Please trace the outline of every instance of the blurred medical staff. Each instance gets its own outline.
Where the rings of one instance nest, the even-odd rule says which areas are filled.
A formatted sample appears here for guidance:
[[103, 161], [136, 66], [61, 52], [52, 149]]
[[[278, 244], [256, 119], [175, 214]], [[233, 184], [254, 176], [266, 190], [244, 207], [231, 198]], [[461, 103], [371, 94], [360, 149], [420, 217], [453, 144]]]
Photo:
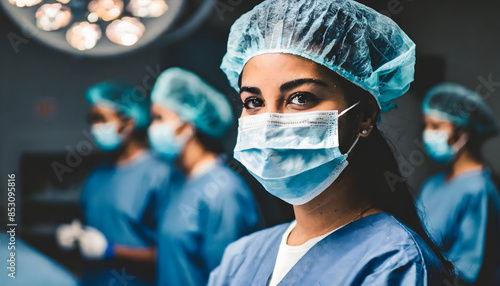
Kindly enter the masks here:
[[87, 178], [81, 194], [81, 203], [85, 227], [78, 222], [62, 226], [57, 231], [58, 242], [64, 248], [72, 249], [77, 243], [83, 257], [87, 259], [82, 279], [82, 285], [111, 285], [121, 279], [129, 285], [151, 285], [154, 281], [154, 270], [156, 262], [156, 225], [165, 193], [173, 183], [175, 172], [170, 166], [150, 153], [147, 141], [147, 129], [149, 122], [149, 100], [127, 83], [116, 81], [101, 82], [89, 88], [86, 95], [87, 99], [91, 105], [90, 112], [91, 133], [98, 147], [108, 154], [109, 160], [97, 167]]
[[[27, 286], [25, 285], [40, 286], [50, 285], [57, 286], [75, 286], [79, 285], [78, 280], [68, 271], [51, 259], [30, 246], [18, 237], [16, 237], [14, 248], [9, 248], [10, 234], [7, 233], [8, 229], [1, 229], [0, 238], [0, 257], [6, 268], [2, 267], [0, 279], [0, 285], [11, 286]], [[7, 275], [14, 272], [12, 277]], [[16, 253], [12, 257], [11, 253]], [[11, 261], [13, 263], [11, 269]]]
[[481, 98], [474, 92], [454, 83], [444, 83], [436, 86], [429, 91], [423, 101], [423, 110], [425, 125], [423, 136], [424, 146], [431, 159], [444, 164], [445, 170], [429, 178], [424, 184], [419, 200], [422, 218], [431, 236], [443, 250], [446, 256], [456, 266], [457, 276], [466, 283], [476, 285], [500, 285], [500, 281], [494, 281], [495, 271], [500, 271], [500, 198], [497, 186], [493, 183], [491, 170], [486, 164], [481, 154], [482, 147], [485, 141], [499, 132], [492, 112]]
[[166, 160], [175, 161], [188, 177], [184, 187], [169, 193], [164, 215], [159, 227], [158, 264], [158, 285], [206, 285], [210, 271], [219, 264], [225, 247], [231, 242], [257, 228], [260, 219], [259, 211], [251, 191], [239, 175], [225, 165], [223, 157], [218, 155], [223, 152], [222, 139], [233, 121], [233, 114], [229, 103], [225, 97], [193, 73], [179, 68], [170, 68], [160, 75], [152, 91], [152, 122], [148, 132], [152, 148]]

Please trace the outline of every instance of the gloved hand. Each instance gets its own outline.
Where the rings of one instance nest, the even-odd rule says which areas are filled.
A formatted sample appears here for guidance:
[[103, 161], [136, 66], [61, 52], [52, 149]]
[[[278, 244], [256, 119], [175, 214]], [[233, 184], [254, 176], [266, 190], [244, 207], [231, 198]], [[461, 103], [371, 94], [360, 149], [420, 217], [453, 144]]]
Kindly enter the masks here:
[[82, 225], [79, 220], [75, 219], [71, 224], [64, 224], [59, 226], [56, 230], [56, 241], [60, 248], [67, 251], [71, 250], [75, 248], [75, 243], [83, 233]]
[[79, 237], [79, 243], [80, 251], [83, 257], [90, 260], [109, 258], [113, 258], [113, 251], [111, 246], [108, 242], [105, 236], [98, 230], [92, 227], [84, 227], [83, 234]]

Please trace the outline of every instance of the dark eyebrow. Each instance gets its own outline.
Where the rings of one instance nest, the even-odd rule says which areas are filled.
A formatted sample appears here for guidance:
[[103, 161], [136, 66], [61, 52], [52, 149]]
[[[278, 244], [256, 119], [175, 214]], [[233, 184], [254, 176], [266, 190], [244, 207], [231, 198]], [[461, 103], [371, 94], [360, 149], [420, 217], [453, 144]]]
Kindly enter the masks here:
[[327, 87], [328, 85], [324, 82], [320, 80], [309, 78], [305, 78], [303, 79], [298, 79], [285, 83], [280, 87], [280, 91], [283, 92], [290, 90], [304, 84], [311, 83], [324, 86]]
[[[309, 78], [306, 78], [302, 79], [298, 79], [287, 82], [280, 86], [280, 92], [283, 92], [297, 87], [301, 85], [311, 83], [327, 87], [328, 85], [324, 82], [320, 80]], [[262, 93], [260, 89], [256, 87], [250, 87], [244, 86], [240, 88], [240, 94], [243, 92], [248, 92], [254, 94], [261, 95]]]
[[248, 92], [253, 94], [260, 95], [262, 94], [260, 89], [256, 87], [248, 87], [244, 86], [240, 88], [240, 95], [243, 92]]

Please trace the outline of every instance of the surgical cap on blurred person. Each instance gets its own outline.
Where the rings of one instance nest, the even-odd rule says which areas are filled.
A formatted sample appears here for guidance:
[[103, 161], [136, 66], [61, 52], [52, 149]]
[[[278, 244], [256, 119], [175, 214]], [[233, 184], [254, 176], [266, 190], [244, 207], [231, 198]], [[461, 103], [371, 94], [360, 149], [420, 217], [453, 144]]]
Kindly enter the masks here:
[[120, 112], [134, 120], [137, 129], [144, 129], [148, 127], [149, 121], [149, 110], [150, 108], [148, 98], [133, 86], [123, 81], [105, 81], [92, 86], [87, 90], [86, 97], [90, 104], [111, 109]]
[[396, 105], [390, 101], [399, 97], [408, 90], [414, 74], [415, 52], [415, 45], [407, 35], [389, 18], [378, 13], [372, 9], [354, 1], [346, 0], [327, 1], [321, 0], [277, 0], [273, 1], [265, 1], [238, 19], [232, 27], [228, 41], [228, 49], [220, 67], [226, 74], [232, 87], [239, 91], [238, 83], [239, 78], [245, 64], [253, 57], [260, 54], [281, 53], [297, 55], [327, 67], [372, 94], [377, 101], [382, 112], [389, 110]]
[[184, 121], [193, 124], [196, 129], [209, 136], [215, 138], [222, 138], [233, 121], [233, 115], [231, 107], [225, 96], [206, 83], [199, 77], [196, 74], [180, 68], [174, 67], [163, 72], [158, 78], [152, 91], [152, 102], [161, 106], [175, 113]]
[[461, 126], [470, 128], [480, 134], [490, 135], [494, 135], [498, 133], [499, 129], [495, 122], [494, 115], [491, 109], [489, 108], [478, 94], [458, 84], [452, 83], [443, 83], [435, 86], [428, 91], [424, 99], [422, 108], [424, 115], [435, 118], [448, 121], [457, 126]]

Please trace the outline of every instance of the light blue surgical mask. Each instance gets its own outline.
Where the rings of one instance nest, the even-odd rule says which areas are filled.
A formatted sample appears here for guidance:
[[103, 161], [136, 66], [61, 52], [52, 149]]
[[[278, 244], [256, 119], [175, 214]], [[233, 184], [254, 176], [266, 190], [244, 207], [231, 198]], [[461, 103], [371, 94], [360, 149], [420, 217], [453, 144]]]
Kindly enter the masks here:
[[359, 103], [359, 102], [338, 114], [338, 110], [326, 111], [318, 111], [286, 114], [276, 113], [268, 113], [252, 116], [243, 117], [239, 119], [238, 135], [234, 155], [264, 187], [271, 194], [293, 205], [301, 205], [310, 201], [322, 193], [326, 188], [332, 184], [348, 164], [347, 157], [359, 138], [359, 135], [349, 150], [343, 155], [339, 149], [338, 128], [338, 118]]
[[156, 124], [151, 125], [148, 130], [148, 134], [149, 140], [152, 150], [158, 154], [162, 158], [173, 161], [177, 158], [184, 147], [191, 134], [185, 132], [180, 135], [175, 136], [176, 129], [183, 123], [179, 121], [171, 121], [173, 122], [168, 122]]
[[467, 138], [465, 134], [452, 146], [448, 145], [449, 136], [450, 132], [446, 130], [424, 130], [423, 135], [423, 141], [425, 149], [428, 154], [430, 158], [437, 162], [443, 163], [447, 163], [451, 161], [455, 156], [460, 149], [465, 145]]
[[104, 151], [115, 151], [123, 142], [125, 136], [118, 133], [118, 128], [116, 124], [112, 122], [104, 123], [93, 124], [90, 131], [97, 146]]

